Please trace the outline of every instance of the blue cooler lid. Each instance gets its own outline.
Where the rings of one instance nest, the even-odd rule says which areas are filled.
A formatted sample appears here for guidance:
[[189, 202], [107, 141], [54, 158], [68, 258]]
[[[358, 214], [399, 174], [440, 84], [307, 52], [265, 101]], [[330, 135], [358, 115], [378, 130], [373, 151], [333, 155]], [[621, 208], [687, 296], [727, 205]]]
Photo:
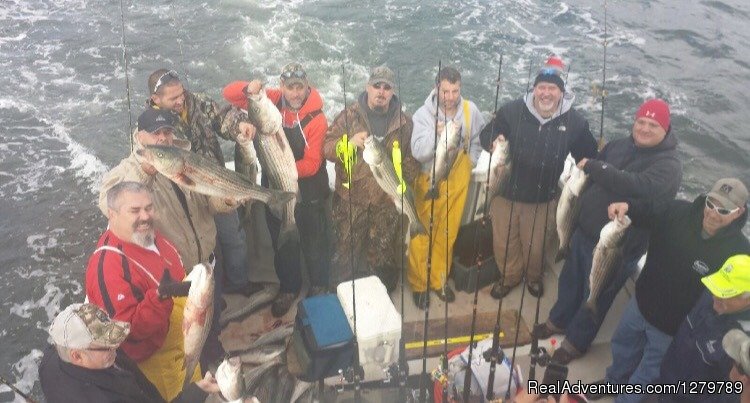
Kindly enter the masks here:
[[340, 303], [336, 295], [330, 294], [325, 295], [319, 295], [301, 300], [307, 318], [302, 319], [302, 324], [310, 327], [312, 331], [318, 346], [323, 347], [334, 345], [350, 341], [354, 337], [351, 328]]

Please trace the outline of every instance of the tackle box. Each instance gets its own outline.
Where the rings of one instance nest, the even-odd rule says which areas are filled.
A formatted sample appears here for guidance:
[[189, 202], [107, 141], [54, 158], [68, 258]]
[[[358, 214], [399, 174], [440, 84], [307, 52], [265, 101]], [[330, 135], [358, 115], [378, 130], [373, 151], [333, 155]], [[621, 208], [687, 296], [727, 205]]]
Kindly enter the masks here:
[[[365, 371], [365, 378], [368, 378], [368, 374], [378, 372], [382, 375], [382, 370], [398, 360], [401, 331], [401, 316], [394, 306], [384, 285], [376, 275], [355, 280], [357, 324], [357, 337], [360, 363]], [[354, 328], [352, 302], [352, 281], [346, 281], [337, 286], [337, 295], [350, 325]], [[368, 371], [368, 367], [372, 369], [378, 371]]]
[[315, 296], [301, 300], [298, 304], [298, 309], [291, 341], [292, 348], [297, 357], [301, 371], [300, 379], [309, 382], [321, 379], [338, 374], [339, 370], [347, 371], [352, 365], [354, 350], [354, 337], [341, 305], [337, 297], [331, 294]]

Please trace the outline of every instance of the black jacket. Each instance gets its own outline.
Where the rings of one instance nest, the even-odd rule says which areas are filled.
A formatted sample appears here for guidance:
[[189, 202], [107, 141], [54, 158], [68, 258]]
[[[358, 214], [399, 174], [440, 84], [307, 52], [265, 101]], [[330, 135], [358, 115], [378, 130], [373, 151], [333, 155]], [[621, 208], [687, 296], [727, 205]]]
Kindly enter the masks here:
[[[103, 403], [139, 403], [164, 402], [156, 387], [144, 376], [135, 363], [118, 350], [114, 366], [106, 369], [94, 370], [81, 367], [62, 361], [59, 356], [54, 346], [49, 346], [45, 352], [39, 368], [40, 381], [44, 395], [48, 403], [90, 402]], [[201, 390], [195, 383], [191, 383], [173, 402], [203, 402], [208, 397], [207, 393]]]
[[635, 297], [640, 311], [649, 323], [668, 335], [673, 336], [705, 288], [699, 279], [718, 270], [728, 258], [734, 255], [750, 253], [750, 244], [741, 231], [747, 220], [747, 212], [711, 238], [703, 239], [701, 235], [705, 196], [700, 196], [691, 203], [684, 200], [672, 200], [662, 212], [655, 212], [648, 206], [633, 205], [628, 212], [634, 225], [650, 229], [650, 235], [647, 260], [637, 281]]
[[[596, 160], [589, 160], [584, 168], [589, 177], [587, 187], [581, 196], [581, 213], [578, 218], [578, 226], [585, 236], [598, 241], [601, 230], [609, 220], [607, 210], [610, 203], [625, 201], [631, 204], [646, 202], [652, 204], [656, 211], [662, 210], [666, 204], [675, 198], [682, 176], [682, 166], [677, 155], [676, 148], [678, 143], [674, 134], [670, 130], [660, 144], [650, 148], [640, 148], [636, 146], [631, 136], [611, 141], [602, 149]], [[624, 256], [629, 257], [640, 255], [645, 251], [647, 239], [647, 230], [639, 228], [631, 228], [628, 232], [623, 251]]]
[[582, 158], [591, 158], [596, 155], [597, 144], [590, 131], [588, 123], [578, 112], [570, 107], [573, 98], [568, 98], [563, 104], [562, 114], [543, 124], [529, 109], [524, 98], [505, 103], [495, 114], [495, 118], [486, 125], [480, 134], [481, 146], [488, 152], [493, 141], [501, 134], [509, 141], [512, 166], [510, 180], [500, 194], [508, 200], [530, 203], [547, 202], [557, 197], [558, 181], [564, 166], [564, 162], [569, 152], [578, 161]]

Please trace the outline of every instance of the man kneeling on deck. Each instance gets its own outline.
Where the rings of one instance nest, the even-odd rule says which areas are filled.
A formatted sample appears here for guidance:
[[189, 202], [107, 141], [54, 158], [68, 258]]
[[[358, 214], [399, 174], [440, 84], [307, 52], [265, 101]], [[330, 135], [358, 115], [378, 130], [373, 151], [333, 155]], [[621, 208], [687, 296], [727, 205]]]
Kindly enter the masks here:
[[[136, 364], [118, 349], [130, 332], [130, 325], [126, 322], [113, 320], [101, 309], [94, 304], [71, 304], [53, 319], [49, 332], [53, 344], [46, 349], [39, 368], [40, 382], [47, 402], [125, 402], [140, 403], [165, 401], [155, 386], [145, 377]], [[187, 402], [203, 402], [209, 393], [219, 392], [219, 388], [212, 376], [208, 374], [203, 379], [191, 384], [172, 401]]]

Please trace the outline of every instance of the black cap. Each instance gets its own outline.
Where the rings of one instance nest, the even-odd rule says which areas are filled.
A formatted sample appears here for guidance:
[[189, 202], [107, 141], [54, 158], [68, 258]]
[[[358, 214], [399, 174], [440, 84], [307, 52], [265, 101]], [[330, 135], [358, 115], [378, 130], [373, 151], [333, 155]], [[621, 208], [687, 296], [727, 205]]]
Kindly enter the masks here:
[[167, 110], [151, 108], [147, 108], [138, 118], [138, 126], [140, 130], [144, 130], [150, 133], [155, 132], [162, 128], [166, 127], [174, 129], [174, 117], [173, 113]]

